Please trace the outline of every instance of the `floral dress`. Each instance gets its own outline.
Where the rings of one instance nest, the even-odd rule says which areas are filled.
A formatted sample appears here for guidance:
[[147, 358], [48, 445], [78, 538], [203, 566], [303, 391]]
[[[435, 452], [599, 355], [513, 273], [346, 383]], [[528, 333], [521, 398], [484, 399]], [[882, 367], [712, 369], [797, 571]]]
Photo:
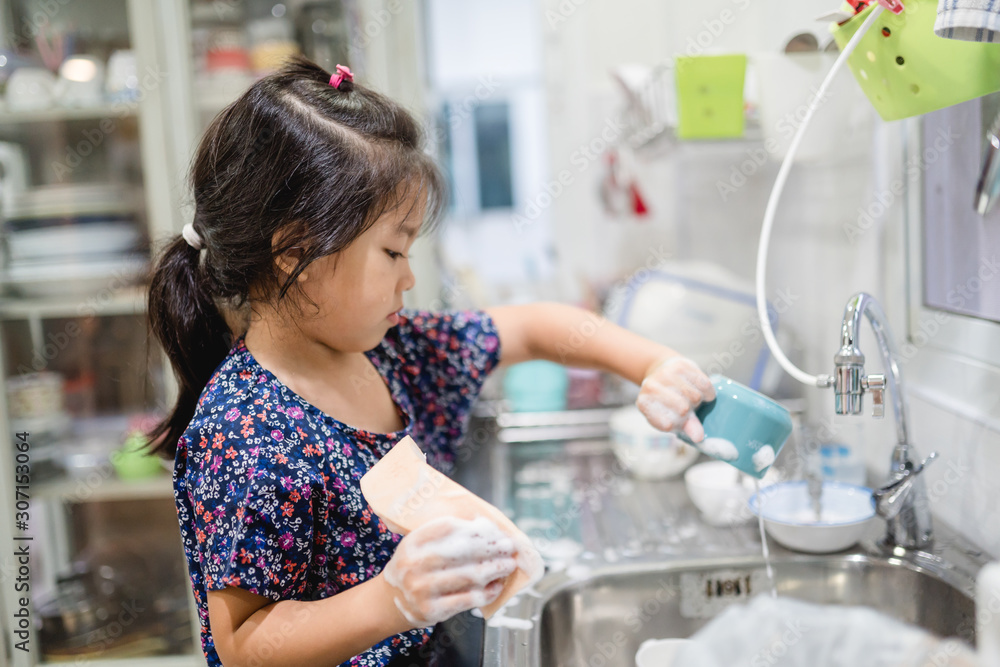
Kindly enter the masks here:
[[[221, 665], [212, 637], [206, 592], [234, 586], [274, 600], [319, 600], [336, 594], [377, 575], [390, 559], [400, 538], [379, 520], [361, 494], [359, 480], [403, 435], [411, 435], [427, 455], [427, 462], [447, 474], [453, 469], [457, 446], [482, 383], [499, 360], [499, 340], [492, 319], [477, 311], [435, 313], [403, 310], [400, 321], [373, 350], [366, 353], [377, 372], [358, 381], [385, 381], [405, 427], [396, 433], [372, 433], [340, 422], [297, 395], [254, 359], [240, 338], [202, 391], [192, 422], [178, 442], [173, 483], [182, 539], [200, 620], [202, 646], [209, 666]], [[389, 637], [342, 665], [373, 667], [425, 652], [432, 630], [424, 627]]]

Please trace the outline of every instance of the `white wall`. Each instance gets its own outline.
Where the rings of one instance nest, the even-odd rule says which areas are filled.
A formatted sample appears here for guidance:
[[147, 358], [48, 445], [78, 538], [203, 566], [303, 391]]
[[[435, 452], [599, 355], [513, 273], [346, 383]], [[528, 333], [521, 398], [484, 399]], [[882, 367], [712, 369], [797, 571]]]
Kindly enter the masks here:
[[[779, 165], [775, 159], [748, 170], [745, 182], [723, 198], [718, 188], [766, 145], [760, 135], [740, 141], [689, 142], [641, 163], [641, 182], [649, 197], [652, 215], [644, 221], [613, 218], [604, 213], [596, 189], [603, 169], [599, 160], [576, 162], [581, 146], [598, 138], [622, 105], [607, 73], [617, 65], [631, 63], [655, 64], [704, 46], [705, 52], [776, 51], [798, 27], [822, 34], [823, 27], [811, 19], [830, 9], [829, 2], [788, 0], [767, 3], [720, 0], [701, 2], [649, 2], [645, 0], [542, 0], [549, 124], [549, 180], [563, 169], [571, 170], [572, 181], [550, 207], [558, 253], [572, 264], [572, 273], [594, 285], [608, 284], [639, 268], [658, 249], [681, 259], [705, 259], [717, 262], [748, 278], [753, 278], [757, 242], [766, 202]], [[889, 313], [897, 340], [906, 336], [906, 295], [902, 201], [897, 196], [871, 226], [862, 216], [903, 174], [903, 129], [900, 123], [881, 123], [847, 73], [848, 85], [840, 100], [819, 110], [834, 117], [835, 148], [826, 159], [794, 167], [777, 219], [767, 280], [770, 299], [791, 294], [782, 325], [793, 327], [802, 343], [801, 366], [810, 373], [831, 373], [843, 309], [849, 297], [860, 289], [876, 295]], [[921, 453], [937, 450], [942, 456], [926, 473], [934, 513], [998, 557], [1000, 552], [1000, 439], [998, 411], [960, 416], [933, 389], [933, 370], [911, 377], [911, 435]], [[879, 479], [885, 475], [895, 437], [891, 416], [881, 421], [859, 416], [870, 473]], [[851, 430], [834, 418], [831, 390], [808, 389], [806, 394], [811, 422], [833, 426], [833, 438], [850, 438]], [[877, 348], [870, 331], [864, 330], [860, 346], [869, 354], [868, 372], [878, 372]], [[1000, 391], [991, 373], [970, 371], [970, 381]], [[921, 353], [903, 366], [904, 380], [927, 356]]]

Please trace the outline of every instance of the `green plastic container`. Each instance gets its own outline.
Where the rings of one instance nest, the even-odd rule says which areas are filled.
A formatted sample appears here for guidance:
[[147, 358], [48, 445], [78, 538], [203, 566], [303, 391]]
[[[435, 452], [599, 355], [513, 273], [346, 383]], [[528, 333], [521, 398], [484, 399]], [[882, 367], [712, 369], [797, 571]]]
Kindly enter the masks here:
[[[1000, 90], [1000, 43], [981, 43], [942, 38], [934, 34], [933, 27], [936, 18], [937, 0], [905, 0], [905, 11], [898, 15], [886, 11], [882, 13], [848, 59], [848, 64], [859, 84], [884, 120], [895, 120], [925, 113], [953, 105]], [[830, 29], [835, 40], [842, 50], [875, 7], [875, 3], [839, 27], [835, 25]]]
[[124, 480], [136, 480], [145, 479], [163, 474], [164, 469], [158, 457], [147, 453], [144, 448], [147, 443], [146, 437], [139, 433], [132, 433], [128, 437], [122, 447], [111, 454], [111, 461], [118, 477]]
[[676, 57], [675, 76], [678, 105], [677, 136], [682, 139], [708, 139], [742, 137], [744, 130], [744, 84], [747, 59], [745, 55], [733, 55]]

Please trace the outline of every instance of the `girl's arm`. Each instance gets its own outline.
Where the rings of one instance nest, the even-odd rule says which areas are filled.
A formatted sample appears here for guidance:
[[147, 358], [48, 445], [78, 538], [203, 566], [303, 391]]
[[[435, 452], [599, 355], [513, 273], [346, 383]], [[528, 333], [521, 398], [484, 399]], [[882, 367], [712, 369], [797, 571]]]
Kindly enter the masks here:
[[363, 652], [385, 638], [407, 630], [411, 627], [395, 606], [391, 590], [381, 574], [369, 580], [331, 597], [315, 601], [287, 600], [276, 602], [243, 589], [232, 587], [208, 592], [208, 606], [213, 638], [220, 658], [225, 667], [247, 667], [265, 664], [273, 667], [307, 665], [336, 666]]
[[655, 427], [668, 431], [680, 427], [696, 442], [704, 438], [704, 431], [691, 410], [701, 402], [714, 399], [714, 390], [707, 376], [692, 362], [676, 351], [624, 329], [589, 311], [559, 303], [538, 303], [487, 309], [497, 328], [501, 342], [501, 363], [507, 365], [535, 359], [543, 359], [574, 367], [593, 368], [613, 373], [642, 386], [637, 405]]
[[414, 628], [430, 626], [465, 610], [492, 604], [501, 593], [505, 579], [517, 569], [515, 543], [488, 519], [466, 520], [443, 516], [419, 526], [400, 540], [391, 559], [378, 575], [336, 595], [317, 601], [274, 600], [234, 587], [208, 592], [208, 607], [211, 629], [217, 652], [225, 667], [337, 666], [387, 638]]

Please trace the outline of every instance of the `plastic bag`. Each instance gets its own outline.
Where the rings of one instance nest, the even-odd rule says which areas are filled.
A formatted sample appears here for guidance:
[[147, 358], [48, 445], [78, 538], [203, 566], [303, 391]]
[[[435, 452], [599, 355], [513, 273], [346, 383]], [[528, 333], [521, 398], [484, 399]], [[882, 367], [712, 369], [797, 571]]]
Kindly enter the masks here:
[[695, 634], [677, 653], [671, 667], [730, 667], [736, 665], [755, 667], [979, 667], [974, 654], [958, 640], [941, 640], [923, 630], [901, 622], [868, 608], [812, 604], [787, 598], [772, 598], [761, 594], [747, 604], [730, 607]]

